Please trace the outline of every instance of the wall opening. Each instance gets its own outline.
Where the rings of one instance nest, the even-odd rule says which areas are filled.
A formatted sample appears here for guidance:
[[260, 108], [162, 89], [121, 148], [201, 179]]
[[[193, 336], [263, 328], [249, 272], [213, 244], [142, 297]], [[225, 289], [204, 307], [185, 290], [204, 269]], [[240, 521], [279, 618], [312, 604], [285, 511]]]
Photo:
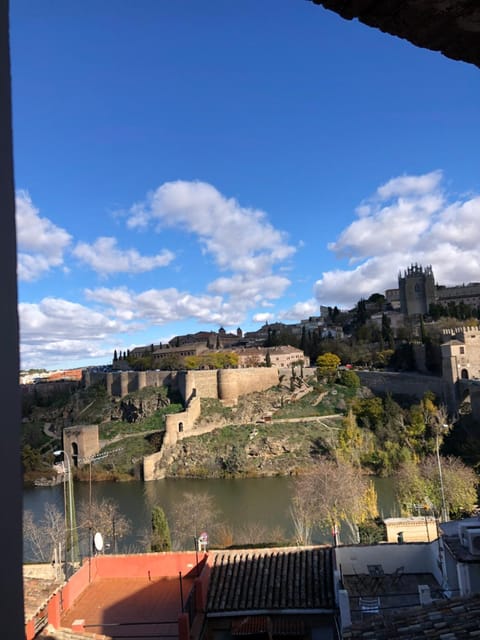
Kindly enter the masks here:
[[178, 430], [179, 432], [183, 432], [184, 427], [183, 422], [180, 422], [178, 425]]
[[461, 378], [464, 379], [468, 379], [469, 377], [468, 370], [466, 369], [462, 369], [461, 372]]
[[77, 467], [78, 465], [78, 445], [76, 442], [72, 442], [71, 444], [72, 448], [72, 458], [74, 466]]

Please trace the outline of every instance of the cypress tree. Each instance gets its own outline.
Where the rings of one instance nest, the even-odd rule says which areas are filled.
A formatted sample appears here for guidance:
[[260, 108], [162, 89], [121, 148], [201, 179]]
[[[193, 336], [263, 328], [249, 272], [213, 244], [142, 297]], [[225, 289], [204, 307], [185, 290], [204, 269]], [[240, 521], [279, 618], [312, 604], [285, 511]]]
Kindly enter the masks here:
[[152, 526], [151, 547], [151, 551], [155, 552], [170, 551], [171, 549], [171, 541], [170, 532], [167, 519], [163, 510], [159, 505], [152, 508]]

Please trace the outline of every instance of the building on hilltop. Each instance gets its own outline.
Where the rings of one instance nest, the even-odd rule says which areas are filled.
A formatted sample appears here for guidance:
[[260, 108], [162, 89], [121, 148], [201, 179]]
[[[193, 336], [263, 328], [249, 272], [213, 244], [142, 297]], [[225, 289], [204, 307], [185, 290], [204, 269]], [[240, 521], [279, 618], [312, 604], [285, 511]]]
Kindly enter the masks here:
[[437, 302], [444, 305], [451, 303], [459, 304], [460, 303], [478, 308], [480, 307], [480, 283], [475, 282], [456, 286], [447, 287], [445, 286], [437, 286], [436, 290]]
[[405, 316], [427, 315], [431, 304], [435, 303], [436, 299], [435, 281], [432, 268], [431, 266], [423, 267], [416, 264], [405, 270], [403, 275], [400, 273], [398, 278], [399, 286], [400, 310]]
[[245, 368], [265, 365], [269, 353], [271, 366], [279, 368], [288, 368], [302, 360], [307, 365], [307, 358], [302, 350], [288, 345], [271, 347], [253, 347], [233, 350], [238, 356], [238, 368]]
[[399, 310], [407, 317], [429, 314], [432, 303], [444, 306], [453, 305], [465, 305], [474, 309], [480, 309], [480, 282], [475, 282], [453, 286], [437, 285], [435, 281], [431, 265], [426, 267], [416, 264], [412, 265], [398, 276], [399, 289], [389, 289], [385, 291], [385, 297], [390, 309]]

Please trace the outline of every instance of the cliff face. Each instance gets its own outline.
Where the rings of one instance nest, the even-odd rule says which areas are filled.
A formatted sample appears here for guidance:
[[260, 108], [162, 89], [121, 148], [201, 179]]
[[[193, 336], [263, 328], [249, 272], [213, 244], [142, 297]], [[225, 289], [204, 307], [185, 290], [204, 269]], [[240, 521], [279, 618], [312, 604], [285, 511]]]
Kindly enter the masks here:
[[466, 61], [480, 67], [480, 7], [477, 0], [352, 0], [348, 2], [344, 0], [310, 0], [313, 2], [337, 13], [342, 17], [350, 20], [356, 18], [362, 23], [407, 40], [419, 47], [439, 51], [449, 58]]

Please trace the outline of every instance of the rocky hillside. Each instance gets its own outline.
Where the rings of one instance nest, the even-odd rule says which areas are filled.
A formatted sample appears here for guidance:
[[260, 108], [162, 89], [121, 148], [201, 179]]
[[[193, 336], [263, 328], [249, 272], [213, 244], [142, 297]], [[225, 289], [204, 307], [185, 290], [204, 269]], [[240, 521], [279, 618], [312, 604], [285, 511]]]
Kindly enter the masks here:
[[[218, 401], [202, 400], [202, 415], [197, 425], [199, 435], [183, 439], [167, 453], [167, 475], [171, 477], [211, 477], [291, 475], [299, 473], [314, 464], [318, 456], [334, 449], [348, 399], [354, 391], [335, 385], [328, 389], [305, 385], [303, 394], [293, 395], [289, 387], [281, 385], [264, 392], [250, 394], [239, 399], [238, 406], [226, 409]], [[202, 434], [202, 428], [210, 428], [213, 424], [219, 428]]]

